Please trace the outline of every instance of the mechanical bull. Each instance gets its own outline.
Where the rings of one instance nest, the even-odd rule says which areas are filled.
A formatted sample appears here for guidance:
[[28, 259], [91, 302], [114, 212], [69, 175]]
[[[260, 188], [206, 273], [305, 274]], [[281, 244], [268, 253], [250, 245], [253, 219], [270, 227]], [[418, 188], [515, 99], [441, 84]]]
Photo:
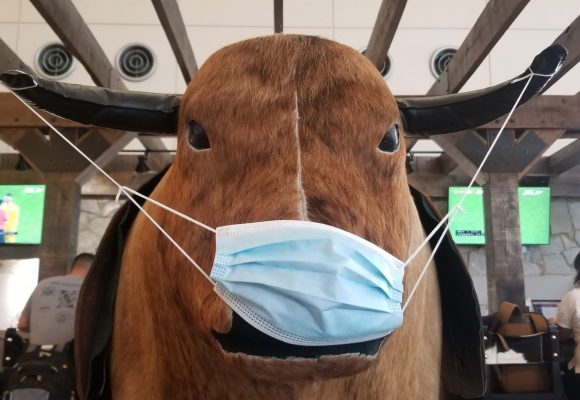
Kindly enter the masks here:
[[[191, 81], [183, 97], [106, 90], [47, 81], [16, 72], [2, 74], [2, 80], [28, 102], [63, 117], [96, 126], [151, 133], [178, 133], [177, 153], [173, 165], [141, 191], [153, 199], [213, 227], [279, 220], [311, 221], [339, 228], [403, 261], [419, 246], [438, 221], [430, 201], [407, 185], [404, 134], [438, 134], [474, 128], [507, 113], [528, 81], [515, 80], [478, 92], [431, 98], [395, 100], [375, 67], [354, 49], [316, 37], [280, 35], [254, 39], [228, 46], [211, 56]], [[375, 337], [326, 345], [291, 343], [269, 335], [233, 311], [207, 281], [143, 214], [128, 202], [115, 216], [98, 251], [98, 260], [85, 282], [80, 301], [77, 328], [78, 387], [82, 398], [95, 399], [435, 399], [453, 395], [476, 397], [485, 391], [479, 307], [471, 281], [448, 235], [405, 313], [403, 326]], [[139, 197], [145, 209], [209, 275], [217, 248], [215, 235]], [[535, 58], [530, 68], [536, 74], [552, 74], [567, 54], [561, 46], [551, 46]], [[408, 290], [416, 281], [432, 250], [426, 247], [405, 267], [402, 285]], [[550, 76], [531, 77], [523, 101], [542, 91]], [[325, 307], [310, 310], [325, 336]], [[268, 314], [271, 301], [256, 295], [252, 303]], [[349, 294], [341, 292], [340, 279], [334, 277], [326, 283], [341, 298]], [[296, 298], [288, 295], [287, 317], [291, 319]], [[258, 277], [255, 293], [262, 293]]]

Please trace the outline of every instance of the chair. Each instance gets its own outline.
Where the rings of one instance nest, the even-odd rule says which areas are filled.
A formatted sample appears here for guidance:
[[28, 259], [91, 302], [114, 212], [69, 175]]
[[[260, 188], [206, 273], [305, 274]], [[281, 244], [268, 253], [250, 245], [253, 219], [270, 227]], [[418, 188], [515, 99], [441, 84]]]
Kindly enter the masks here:
[[[501, 392], [498, 386], [496, 369], [494, 365], [486, 365], [487, 379], [487, 391], [484, 398], [486, 400], [565, 400], [560, 369], [561, 358], [558, 333], [556, 327], [550, 327], [550, 331], [541, 335], [541, 338], [536, 341], [538, 348], [536, 350], [542, 354], [542, 361], [517, 365], [544, 366], [549, 376], [551, 387], [550, 392], [536, 393], [509, 393]], [[486, 332], [485, 337], [487, 349], [492, 339], [492, 335]], [[511, 364], [501, 364], [505, 366]]]

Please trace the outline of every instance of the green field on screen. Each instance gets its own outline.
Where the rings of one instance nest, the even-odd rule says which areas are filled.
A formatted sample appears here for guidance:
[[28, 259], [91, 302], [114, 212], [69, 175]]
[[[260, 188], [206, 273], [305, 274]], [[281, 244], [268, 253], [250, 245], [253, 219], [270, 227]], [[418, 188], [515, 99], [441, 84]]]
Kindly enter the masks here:
[[[45, 185], [0, 185], [0, 200], [3, 200], [7, 194], [11, 195], [13, 200], [12, 202], [17, 209], [17, 233], [14, 237], [14, 244], [40, 244], [42, 237], [42, 230], [44, 210], [45, 192]], [[5, 244], [11, 244], [7, 239]], [[1, 210], [3, 205], [0, 205]]]
[[[449, 209], [457, 205], [465, 195], [462, 207], [465, 215], [458, 214], [451, 225], [450, 230], [452, 237], [457, 244], [463, 244], [480, 245], [485, 244], [485, 225], [483, 197], [483, 188], [475, 187], [468, 190], [464, 187], [449, 187]], [[523, 244], [549, 244], [550, 234], [550, 187], [519, 187], [518, 191], [521, 240]]]

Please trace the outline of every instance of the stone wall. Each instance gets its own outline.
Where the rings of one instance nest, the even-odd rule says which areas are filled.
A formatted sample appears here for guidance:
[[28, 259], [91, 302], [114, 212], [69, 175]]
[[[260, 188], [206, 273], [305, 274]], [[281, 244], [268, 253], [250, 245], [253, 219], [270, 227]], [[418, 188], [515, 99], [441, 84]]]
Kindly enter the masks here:
[[77, 249], [77, 253], [86, 252], [94, 253], [109, 223], [115, 212], [124, 202], [117, 203], [112, 199], [83, 199], [81, 202], [81, 213], [79, 223], [79, 232]]

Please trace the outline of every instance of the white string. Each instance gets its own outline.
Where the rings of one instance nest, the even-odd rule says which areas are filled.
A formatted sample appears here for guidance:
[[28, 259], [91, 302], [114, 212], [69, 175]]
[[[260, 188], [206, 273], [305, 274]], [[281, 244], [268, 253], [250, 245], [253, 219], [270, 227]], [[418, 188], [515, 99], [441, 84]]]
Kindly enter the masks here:
[[437, 251], [449, 229], [453, 221], [457, 214], [458, 209], [455, 209], [452, 214], [450, 220], [449, 224], [447, 224], [437, 242], [435, 246], [432, 250], [429, 257], [419, 276], [411, 290], [402, 308], [402, 314], [409, 304], [415, 293], [419, 285], [428, 269], [428, 267], [433, 259]]
[[402, 267], [405, 267], [410, 264], [410, 263], [422, 249], [430, 240], [450, 217], [450, 215], [458, 211], [463, 215], [465, 214], [464, 210], [461, 208], [460, 204], [457, 204], [445, 215], [437, 225], [433, 228], [431, 232], [407, 259]]
[[216, 229], [212, 228], [176, 210], [165, 205], [130, 188], [126, 186], [120, 186], [117, 195], [116, 200], [118, 201], [119, 197], [122, 193], [129, 192], [150, 202], [180, 217], [201, 227], [214, 233], [217, 233]]
[[499, 139], [512, 115], [519, 103], [531, 81], [534, 76], [551, 77], [556, 73], [549, 74], [538, 74], [529, 69], [530, 73], [519, 78], [512, 80], [511, 83], [515, 83], [527, 78], [528, 79], [512, 108], [505, 119], [501, 127], [472, 178], [466, 190], [456, 206], [449, 211], [442, 220], [433, 230], [430, 234], [419, 246], [406, 261], [403, 266], [406, 266], [414, 259], [423, 247], [427, 244], [429, 240], [443, 225], [444, 221], [449, 219], [449, 223], [447, 224], [440, 237], [428, 260], [422, 269], [418, 279], [416, 280], [402, 309], [403, 312], [409, 304], [425, 274], [427, 269], [443, 239], [447, 233], [458, 211], [463, 209], [461, 207], [471, 188], [475, 182], [483, 167], [492, 151]]
[[[165, 236], [186, 258], [214, 287], [215, 283], [207, 274], [189, 255], [157, 222], [129, 193], [129, 191], [134, 192], [134, 191], [121, 185], [98, 165], [92, 160], [81, 150], [31, 106], [19, 96], [10, 87], [6, 86], [14, 95], [20, 101], [38, 117], [53, 131], [67, 143], [84, 158], [106, 177], [119, 189], [119, 193], [123, 192], [132, 203], [142, 212], [146, 215], [146, 216]], [[140, 196], [159, 205], [160, 203], [156, 202], [144, 196]], [[206, 228], [214, 232], [216, 230], [208, 227]], [[198, 223], [202, 226], [206, 227], [204, 224]], [[181, 214], [176, 211], [175, 213]]]
[[550, 77], [554, 76], [556, 72], [560, 69], [560, 66], [558, 66], [558, 68], [553, 73], [549, 74], [545, 74], [535, 73], [529, 68], [527, 69], [531, 72], [530, 73], [525, 75], [518, 78], [514, 78], [510, 83], [516, 83], [525, 79], [529, 77], [537, 76], [544, 77]]

